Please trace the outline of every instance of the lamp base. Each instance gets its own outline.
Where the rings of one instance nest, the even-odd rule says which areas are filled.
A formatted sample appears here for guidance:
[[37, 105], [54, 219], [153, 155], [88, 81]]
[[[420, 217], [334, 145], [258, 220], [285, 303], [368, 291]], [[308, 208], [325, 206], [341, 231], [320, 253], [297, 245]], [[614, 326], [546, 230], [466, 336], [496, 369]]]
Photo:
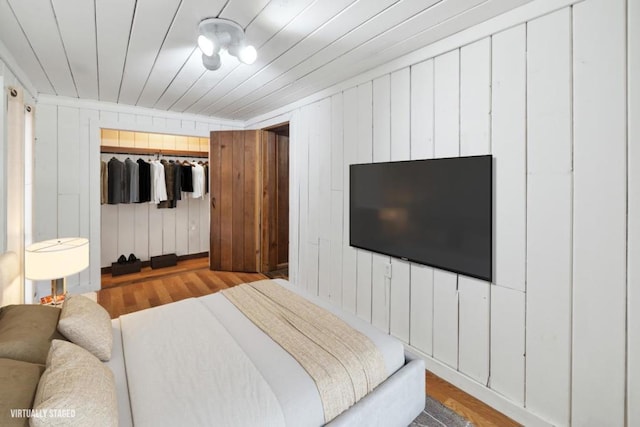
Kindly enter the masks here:
[[[51, 291], [52, 301], [51, 305], [57, 306], [62, 304], [63, 299], [66, 294], [66, 278], [61, 278], [57, 279], [51, 279]], [[59, 297], [62, 296], [62, 298]]]

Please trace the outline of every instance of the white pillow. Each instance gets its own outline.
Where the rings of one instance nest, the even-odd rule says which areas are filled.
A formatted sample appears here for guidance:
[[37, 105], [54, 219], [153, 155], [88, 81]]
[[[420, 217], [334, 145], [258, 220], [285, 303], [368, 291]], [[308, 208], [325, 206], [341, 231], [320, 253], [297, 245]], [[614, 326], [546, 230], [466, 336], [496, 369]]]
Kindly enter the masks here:
[[71, 341], [87, 350], [103, 361], [107, 361], [110, 359], [113, 345], [113, 334], [111, 320], [109, 315], [105, 309], [95, 302], [88, 298], [81, 295], [71, 295], [65, 299], [58, 323], [58, 331]]
[[118, 427], [117, 399], [114, 376], [110, 369], [91, 354], [77, 345], [61, 340], [53, 340], [47, 359], [46, 368], [39, 381], [34, 401], [32, 415], [29, 421], [31, 427], [50, 426], [86, 427], [90, 426], [101, 427]]

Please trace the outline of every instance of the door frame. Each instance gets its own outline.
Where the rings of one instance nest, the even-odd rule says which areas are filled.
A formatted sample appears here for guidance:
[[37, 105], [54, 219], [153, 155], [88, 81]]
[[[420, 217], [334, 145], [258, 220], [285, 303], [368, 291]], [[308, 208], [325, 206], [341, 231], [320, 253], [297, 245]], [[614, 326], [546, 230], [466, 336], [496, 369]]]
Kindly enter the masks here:
[[[289, 260], [289, 234], [290, 184], [290, 125], [288, 121], [261, 129], [261, 186], [262, 190], [260, 231], [260, 268], [263, 273], [287, 267]], [[286, 246], [286, 262], [279, 262], [279, 249], [278, 245], [280, 228], [279, 209], [278, 163], [278, 135], [285, 135], [287, 139], [287, 176], [286, 180], [287, 190], [286, 204], [287, 208], [287, 223], [285, 228], [287, 233]], [[269, 188], [269, 181], [266, 174], [271, 172], [268, 161], [268, 144], [275, 144], [275, 189]], [[271, 206], [269, 197], [272, 192], [276, 194], [275, 209]], [[271, 232], [275, 232], [275, 262], [273, 262], [273, 246], [274, 236]], [[269, 134], [276, 134], [272, 142]], [[275, 223], [276, 227], [271, 227]]]

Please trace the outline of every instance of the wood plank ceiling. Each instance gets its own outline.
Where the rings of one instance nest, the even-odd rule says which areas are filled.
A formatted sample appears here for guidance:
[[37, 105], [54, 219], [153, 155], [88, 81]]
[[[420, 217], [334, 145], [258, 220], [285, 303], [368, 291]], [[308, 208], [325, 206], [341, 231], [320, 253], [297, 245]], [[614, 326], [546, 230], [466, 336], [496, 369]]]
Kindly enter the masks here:
[[[271, 111], [523, 4], [532, 0], [0, 0], [0, 38], [40, 93], [105, 101], [167, 110], [243, 120]], [[247, 40], [258, 49], [258, 59], [253, 65], [244, 65], [231, 56], [223, 57], [223, 65], [218, 71], [207, 71], [202, 65], [201, 54], [196, 45], [198, 23], [206, 17], [220, 17], [236, 21], [245, 29]]]

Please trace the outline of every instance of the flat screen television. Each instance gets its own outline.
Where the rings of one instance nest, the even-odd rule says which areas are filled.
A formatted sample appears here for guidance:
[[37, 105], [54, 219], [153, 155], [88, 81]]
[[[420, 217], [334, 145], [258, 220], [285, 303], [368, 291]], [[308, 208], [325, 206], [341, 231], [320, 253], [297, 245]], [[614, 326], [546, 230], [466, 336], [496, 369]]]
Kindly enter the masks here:
[[492, 281], [492, 156], [477, 156], [350, 165], [350, 242], [351, 246], [489, 281]]

